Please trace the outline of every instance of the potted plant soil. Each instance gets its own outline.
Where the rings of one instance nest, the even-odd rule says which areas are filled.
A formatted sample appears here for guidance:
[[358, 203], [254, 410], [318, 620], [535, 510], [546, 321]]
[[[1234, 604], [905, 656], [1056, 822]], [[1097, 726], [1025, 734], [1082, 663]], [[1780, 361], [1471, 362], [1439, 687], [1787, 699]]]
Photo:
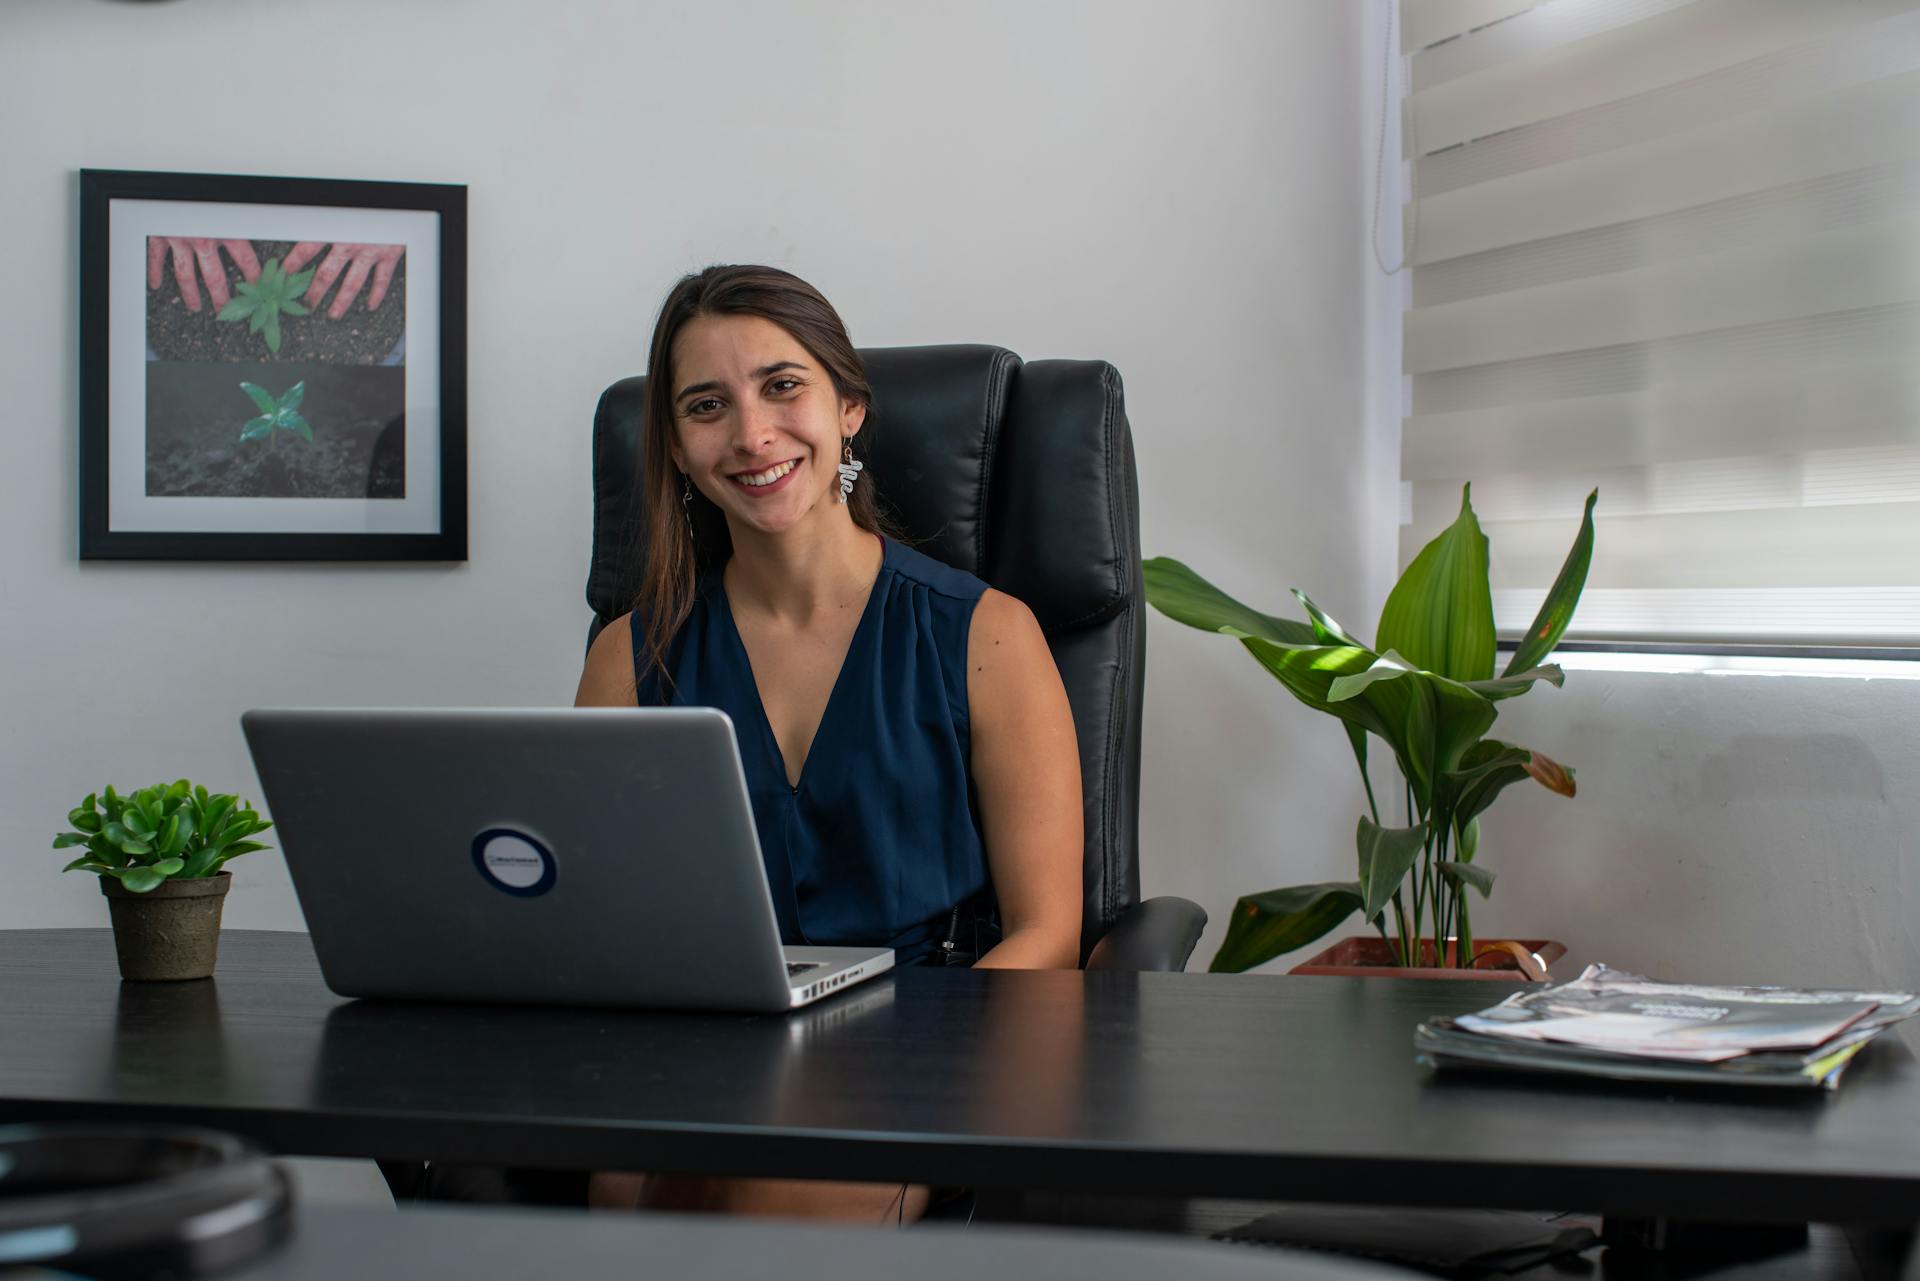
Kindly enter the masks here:
[[[1592, 556], [1595, 494], [1589, 495], [1576, 541], [1537, 615], [1498, 677], [1487, 540], [1473, 512], [1468, 487], [1457, 520], [1419, 553], [1388, 596], [1371, 646], [1365, 645], [1296, 589], [1306, 622], [1267, 615], [1231, 598], [1178, 561], [1157, 557], [1144, 564], [1148, 600], [1165, 614], [1190, 626], [1235, 637], [1299, 701], [1339, 719], [1360, 770], [1368, 809], [1357, 822], [1357, 879], [1277, 889], [1239, 898], [1211, 971], [1240, 972], [1316, 941], [1357, 912], [1379, 935], [1348, 938], [1296, 968], [1293, 973], [1540, 979], [1565, 946], [1551, 940], [1474, 940], [1467, 891], [1487, 897], [1495, 875], [1480, 859], [1479, 817], [1508, 785], [1529, 778], [1563, 797], [1575, 795], [1573, 771], [1538, 751], [1489, 737], [1501, 701], [1525, 694], [1537, 683], [1563, 684], [1561, 668], [1543, 662], [1564, 634], [1584, 586]], [[1388, 826], [1369, 772], [1369, 743], [1376, 738], [1389, 746], [1400, 775], [1401, 825]]]
[[231, 879], [223, 864], [239, 855], [268, 847], [249, 838], [273, 826], [233, 794], [214, 794], [183, 779], [171, 784], [157, 784], [121, 798], [110, 785], [97, 797], [91, 793], [67, 816], [74, 829], [55, 835], [52, 848], [84, 847], [86, 851], [62, 870], [95, 872], [107, 899], [121, 974], [126, 980], [183, 980], [210, 977], [215, 967], [222, 904]]

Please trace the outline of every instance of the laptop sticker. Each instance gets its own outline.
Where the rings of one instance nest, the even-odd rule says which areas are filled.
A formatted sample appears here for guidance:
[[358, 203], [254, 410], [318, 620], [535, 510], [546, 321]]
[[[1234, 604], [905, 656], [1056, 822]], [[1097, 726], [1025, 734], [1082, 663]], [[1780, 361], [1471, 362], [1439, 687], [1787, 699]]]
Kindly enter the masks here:
[[483, 877], [497, 888], [514, 896], [529, 897], [546, 894], [556, 881], [556, 864], [553, 855], [542, 841], [526, 832], [506, 827], [493, 827], [482, 831], [474, 838], [472, 849], [474, 862]]

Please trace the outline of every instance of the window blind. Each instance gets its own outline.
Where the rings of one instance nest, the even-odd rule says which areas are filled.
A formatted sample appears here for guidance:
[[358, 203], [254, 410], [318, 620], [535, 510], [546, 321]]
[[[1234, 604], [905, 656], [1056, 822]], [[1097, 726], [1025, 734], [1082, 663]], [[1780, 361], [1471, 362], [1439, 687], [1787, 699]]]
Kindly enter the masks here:
[[1411, 177], [1402, 233], [1412, 271], [1403, 347], [1409, 394], [1401, 467], [1413, 499], [1400, 544], [1403, 564], [1455, 516], [1465, 481], [1491, 543], [1496, 625], [1513, 636], [1531, 620], [1574, 537], [1586, 491], [1599, 487], [1594, 567], [1568, 639], [1807, 645], [1920, 646], [1920, 0], [1401, 0], [1402, 53], [1411, 55], [1400, 130]]

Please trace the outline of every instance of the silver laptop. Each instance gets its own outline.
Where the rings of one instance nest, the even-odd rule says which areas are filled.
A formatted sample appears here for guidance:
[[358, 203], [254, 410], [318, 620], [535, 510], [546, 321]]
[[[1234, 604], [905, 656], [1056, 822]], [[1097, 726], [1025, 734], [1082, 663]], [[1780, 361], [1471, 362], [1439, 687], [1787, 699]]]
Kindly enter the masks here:
[[766, 1011], [796, 1008], [893, 967], [890, 948], [782, 947], [732, 724], [718, 709], [583, 709], [280, 709], [247, 711], [241, 725], [329, 988], [344, 996]]

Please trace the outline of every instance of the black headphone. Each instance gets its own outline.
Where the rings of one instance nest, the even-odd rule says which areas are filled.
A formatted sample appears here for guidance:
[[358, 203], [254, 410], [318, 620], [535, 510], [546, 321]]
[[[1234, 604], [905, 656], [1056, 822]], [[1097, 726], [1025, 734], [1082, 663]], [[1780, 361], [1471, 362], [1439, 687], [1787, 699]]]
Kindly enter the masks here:
[[237, 1137], [213, 1131], [170, 1126], [92, 1123], [0, 1127], [0, 1269], [28, 1265], [83, 1272], [97, 1278], [187, 1277], [236, 1266], [278, 1245], [290, 1232], [290, 1186], [286, 1175], [259, 1149]]

